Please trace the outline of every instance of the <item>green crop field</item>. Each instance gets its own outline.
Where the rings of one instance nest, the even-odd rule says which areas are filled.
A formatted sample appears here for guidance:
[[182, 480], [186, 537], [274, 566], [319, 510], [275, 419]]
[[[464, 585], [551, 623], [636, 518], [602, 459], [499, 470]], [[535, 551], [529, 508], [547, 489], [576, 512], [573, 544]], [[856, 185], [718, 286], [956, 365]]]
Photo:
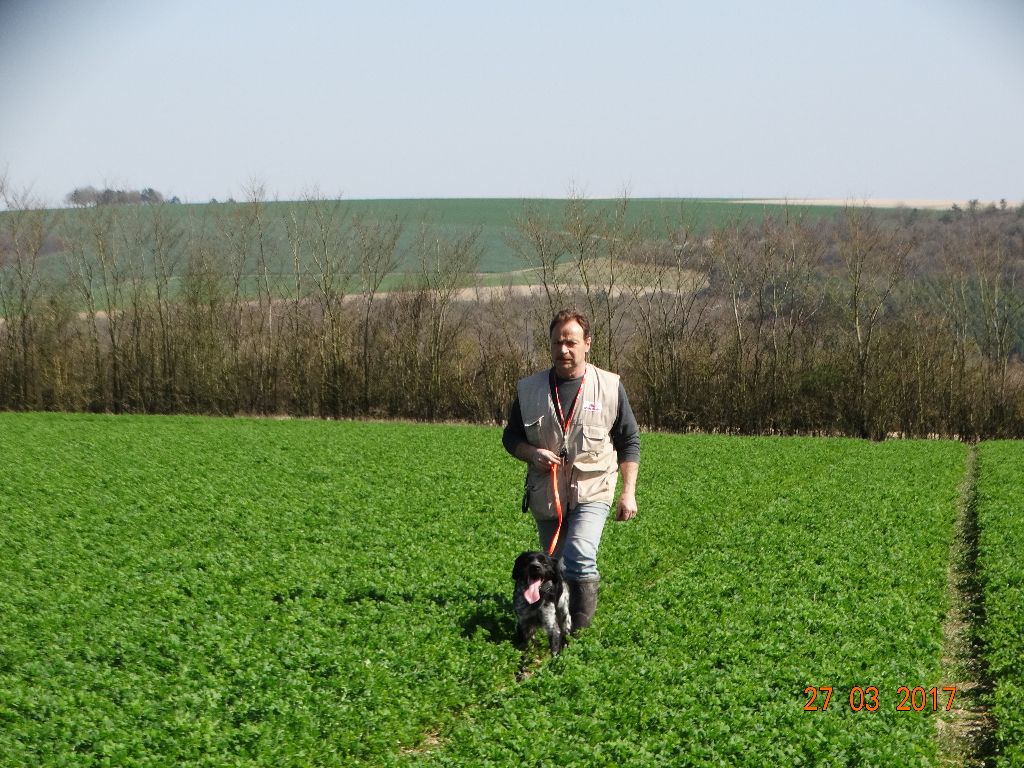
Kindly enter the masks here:
[[[644, 435], [637, 520], [608, 526], [602, 548], [602, 594], [595, 625], [553, 660], [539, 643], [525, 656], [512, 646], [511, 565], [517, 553], [536, 544], [532, 521], [518, 512], [522, 467], [502, 452], [498, 428], [272, 420], [0, 414], [0, 617], [0, 765], [364, 765], [368, 766], [937, 765], [936, 724], [946, 702], [940, 677], [949, 552], [968, 449], [957, 443]], [[1007, 499], [1022, 453], [1000, 445], [982, 452], [981, 475], [1017, 457], [982, 487], [980, 509], [1004, 520], [989, 499]], [[924, 706], [901, 709], [901, 688], [938, 691]], [[1020, 668], [1007, 672], [1008, 685], [1020, 684]]]
[[1022, 490], [1024, 475], [1024, 443], [1003, 441], [982, 444], [979, 457], [978, 512], [980, 531], [979, 560], [986, 612], [986, 625], [983, 639], [988, 649], [989, 674], [995, 686], [992, 713], [998, 725], [997, 739], [1001, 754], [998, 765], [1006, 767], [1024, 765], [1024, 496]]

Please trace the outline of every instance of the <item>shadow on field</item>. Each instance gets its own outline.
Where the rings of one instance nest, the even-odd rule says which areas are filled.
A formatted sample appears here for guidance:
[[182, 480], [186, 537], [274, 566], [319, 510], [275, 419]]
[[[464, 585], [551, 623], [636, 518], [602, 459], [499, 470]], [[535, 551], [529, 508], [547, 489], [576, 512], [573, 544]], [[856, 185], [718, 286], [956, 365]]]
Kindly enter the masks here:
[[[462, 609], [458, 618], [462, 636], [469, 640], [482, 631], [487, 642], [499, 644], [513, 641], [516, 624], [511, 596], [493, 593], [461, 591], [450, 594], [425, 594], [384, 587], [370, 586], [341, 598], [343, 603], [350, 605], [366, 602], [396, 604], [426, 601], [447, 609], [458, 611], [461, 603], [469, 603], [471, 607]], [[275, 596], [275, 601], [279, 602], [283, 597]]]
[[485, 633], [485, 640], [494, 643], [504, 643], [513, 640], [516, 625], [511, 597], [504, 595], [479, 593], [471, 597], [476, 607], [462, 619], [463, 636], [467, 638], [475, 637], [481, 631]]

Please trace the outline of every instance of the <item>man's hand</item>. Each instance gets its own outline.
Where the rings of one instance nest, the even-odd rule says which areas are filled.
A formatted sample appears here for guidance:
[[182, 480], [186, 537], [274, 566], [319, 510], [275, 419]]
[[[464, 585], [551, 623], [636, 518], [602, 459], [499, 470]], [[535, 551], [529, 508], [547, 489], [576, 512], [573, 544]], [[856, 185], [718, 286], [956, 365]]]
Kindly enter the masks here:
[[539, 469], [550, 469], [551, 466], [561, 464], [561, 459], [558, 454], [546, 449], [538, 448], [536, 457], [533, 462]]
[[558, 454], [546, 449], [539, 448], [535, 448], [536, 454], [532, 459], [530, 463], [539, 469], [544, 470], [550, 470], [551, 466], [561, 464], [561, 460]]
[[536, 447], [526, 442], [521, 442], [516, 449], [516, 456], [521, 460], [540, 470], [544, 470], [548, 469], [553, 465], [557, 465], [561, 464], [561, 460], [558, 454], [546, 449]]
[[624, 462], [619, 465], [623, 480], [623, 488], [618, 503], [616, 514], [616, 521], [627, 521], [633, 518], [637, 512], [637, 505], [635, 495], [635, 490], [639, 466], [637, 462]]
[[616, 520], [621, 521], [627, 521], [633, 518], [638, 510], [634, 493], [629, 493], [623, 492], [619, 498], [616, 516]]

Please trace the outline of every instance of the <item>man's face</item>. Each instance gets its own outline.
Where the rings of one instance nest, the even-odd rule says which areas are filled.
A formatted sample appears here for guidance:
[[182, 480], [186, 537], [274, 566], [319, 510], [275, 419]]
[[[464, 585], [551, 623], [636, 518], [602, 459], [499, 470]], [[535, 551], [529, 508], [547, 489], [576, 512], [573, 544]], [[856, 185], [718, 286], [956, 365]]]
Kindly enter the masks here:
[[591, 337], [585, 337], [582, 327], [574, 320], [569, 320], [554, 327], [551, 334], [551, 354], [553, 367], [558, 375], [565, 379], [576, 378], [584, 374], [586, 363], [586, 357], [591, 345]]

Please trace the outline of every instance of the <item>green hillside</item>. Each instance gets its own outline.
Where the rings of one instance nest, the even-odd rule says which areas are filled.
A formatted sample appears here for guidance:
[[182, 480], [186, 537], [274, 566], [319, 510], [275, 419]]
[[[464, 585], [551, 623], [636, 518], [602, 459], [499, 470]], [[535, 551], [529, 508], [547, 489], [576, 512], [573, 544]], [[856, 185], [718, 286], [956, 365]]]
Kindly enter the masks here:
[[[464, 236], [479, 228], [480, 272], [496, 274], [511, 272], [526, 266], [509, 245], [508, 236], [515, 231], [517, 221], [531, 211], [552, 223], [559, 223], [569, 202], [565, 199], [493, 199], [341, 200], [339, 204], [339, 215], [373, 221], [398, 220], [404, 226], [400, 244], [400, 271], [415, 271], [417, 267], [415, 243], [423, 226], [429, 227], [432, 233], [451, 238]], [[822, 218], [834, 215], [840, 207], [753, 203], [723, 199], [630, 199], [627, 205], [626, 221], [632, 224], [646, 222], [655, 233], [662, 234], [686, 226], [700, 234], [716, 227], [764, 219], [766, 215]], [[118, 217], [130, 220], [137, 217], [142, 224], [159, 209], [190, 233], [215, 233], [224, 219], [243, 213], [246, 203], [220, 203], [150, 206], [124, 206], [114, 209]], [[268, 242], [283, 260], [287, 253], [287, 222], [293, 217], [301, 220], [309, 212], [311, 203], [299, 201], [265, 203]], [[62, 243], [75, 235], [77, 210], [59, 209], [48, 212], [53, 232], [47, 246], [49, 274], [59, 274], [63, 271]], [[610, 211], [621, 204], [621, 200], [595, 199], [585, 201], [589, 212]], [[0, 233], [7, 230], [5, 219], [16, 214], [0, 211]]]

